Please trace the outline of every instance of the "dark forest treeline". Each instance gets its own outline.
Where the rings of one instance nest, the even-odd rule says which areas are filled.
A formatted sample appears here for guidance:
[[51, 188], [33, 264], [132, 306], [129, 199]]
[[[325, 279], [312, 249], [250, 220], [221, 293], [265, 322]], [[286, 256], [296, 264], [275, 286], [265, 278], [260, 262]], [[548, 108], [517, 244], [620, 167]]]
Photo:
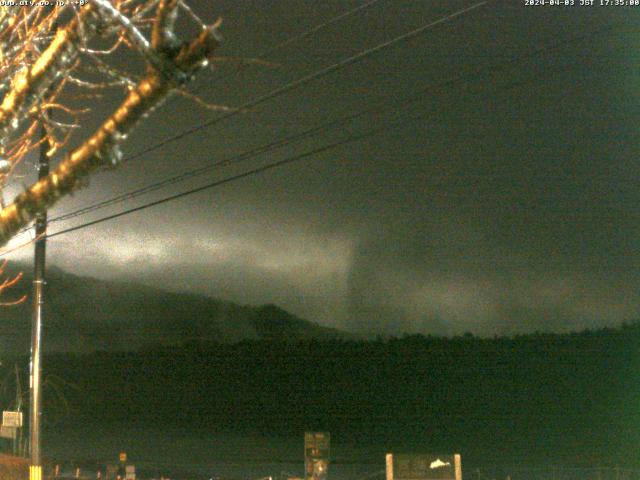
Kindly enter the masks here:
[[[344, 440], [409, 449], [427, 443], [436, 451], [464, 451], [476, 459], [500, 457], [539, 459], [566, 459], [572, 463], [636, 463], [640, 444], [640, 323], [616, 328], [570, 334], [537, 334], [507, 338], [482, 339], [467, 335], [450, 339], [418, 336], [370, 341], [243, 342], [235, 344], [192, 343], [178, 347], [153, 347], [134, 353], [55, 354], [45, 357], [45, 377], [60, 378], [77, 387], [65, 389], [70, 418], [91, 422], [166, 425], [177, 424], [221, 430], [256, 432], [293, 437], [306, 429], [323, 429]], [[49, 422], [60, 421], [63, 409], [49, 409]], [[55, 403], [53, 393], [49, 393], [50, 404]]]

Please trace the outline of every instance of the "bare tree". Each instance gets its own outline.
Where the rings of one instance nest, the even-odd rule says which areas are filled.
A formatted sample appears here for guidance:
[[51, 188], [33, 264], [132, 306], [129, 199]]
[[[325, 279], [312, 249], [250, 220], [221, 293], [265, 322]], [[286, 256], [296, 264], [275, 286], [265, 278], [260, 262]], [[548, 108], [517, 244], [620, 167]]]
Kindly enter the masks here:
[[[121, 145], [135, 126], [165, 100], [172, 92], [179, 91], [208, 63], [219, 42], [218, 23], [205, 25], [182, 0], [88, 0], [77, 5], [67, 1], [65, 6], [45, 7], [0, 7], [0, 157], [9, 164], [8, 173], [0, 173], [0, 187], [4, 186], [21, 160], [43, 142], [48, 142], [50, 156], [67, 147], [86, 110], [82, 105], [83, 100], [100, 96], [108, 88], [122, 88], [125, 97], [93, 134], [74, 142], [79, 146], [69, 150], [50, 174], [29, 187], [0, 212], [0, 246], [5, 244], [40, 213], [55, 204], [57, 200], [86, 184], [88, 176], [95, 170], [115, 165], [121, 160]], [[180, 13], [199, 29], [194, 38], [186, 42], [178, 37], [175, 26]], [[118, 52], [123, 50], [135, 53], [143, 68], [137, 73], [117, 65]], [[38, 135], [42, 127], [47, 135]]]
[[[14, 275], [7, 275], [5, 271], [7, 266], [7, 260], [0, 262], [0, 278], [2, 279], [0, 282], [0, 297], [2, 297], [23, 278], [23, 274], [21, 271]], [[18, 305], [26, 301], [27, 297], [26, 295], [21, 295], [20, 297], [9, 299], [4, 299], [0, 300], [0, 306], [5, 307]]]

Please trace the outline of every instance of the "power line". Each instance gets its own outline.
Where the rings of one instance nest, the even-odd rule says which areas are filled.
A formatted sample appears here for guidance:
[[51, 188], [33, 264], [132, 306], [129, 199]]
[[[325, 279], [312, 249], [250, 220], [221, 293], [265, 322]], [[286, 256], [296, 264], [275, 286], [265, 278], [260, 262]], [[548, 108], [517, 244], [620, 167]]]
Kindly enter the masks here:
[[[408, 32], [353, 55], [322, 69], [288, 83], [274, 90], [267, 94], [245, 103], [233, 111], [219, 117], [209, 120], [155, 144], [125, 159], [124, 162], [133, 160], [173, 142], [181, 139], [233, 117], [243, 111], [261, 104], [315, 80], [319, 79], [333, 72], [359, 62], [368, 57], [385, 49], [412, 38], [436, 26], [468, 13], [485, 5], [492, 0], [484, 0], [471, 6], [456, 11]], [[372, 2], [364, 5], [370, 6]]]
[[282, 166], [299, 161], [311, 156], [331, 150], [335, 148], [367, 138], [382, 132], [386, 127], [380, 127], [358, 135], [339, 141], [275, 162], [247, 171], [192, 189], [158, 200], [89, 222], [69, 228], [47, 235], [47, 239], [68, 233], [136, 212], [206, 190], [220, 186]]
[[408, 32], [353, 55], [333, 64], [277, 88], [266, 94], [242, 104], [234, 110], [213, 119], [208, 120], [142, 150], [123, 160], [124, 162], [133, 160], [204, 129], [212, 126], [277, 97], [328, 75], [343, 68], [357, 63], [372, 55], [403, 42], [411, 39], [434, 27], [466, 14], [487, 4], [493, 0], [484, 0], [468, 7], [456, 11]]
[[[382, 0], [371, 0], [354, 8], [340, 14], [297, 35], [295, 35], [263, 51], [256, 55], [257, 58], [263, 57], [279, 50], [297, 41], [307, 38], [332, 25], [346, 18], [373, 6]], [[235, 71], [232, 72], [227, 75], [217, 78], [216, 80], [220, 81], [230, 76], [238, 73], [246, 67], [246, 63], [238, 66]]]
[[[114, 205], [203, 174], [220, 167], [243, 161], [256, 156], [288, 145], [296, 141], [313, 136], [327, 130], [335, 128], [368, 114], [398, 109], [399, 105], [385, 105], [383, 101], [379, 104], [322, 124], [285, 138], [268, 143], [236, 155], [199, 168], [190, 170], [166, 179], [145, 186], [51, 219], [50, 222], [57, 222], [77, 217], [109, 206]], [[449, 87], [459, 82], [471, 81], [479, 75], [485, 72], [493, 72], [512, 67], [526, 60], [545, 54], [572, 43], [612, 29], [612, 25], [598, 30], [562, 41], [550, 46], [538, 48], [519, 56], [510, 58], [501, 62], [483, 66], [467, 73], [457, 75], [441, 82], [427, 85], [416, 92], [401, 99], [400, 105], [409, 104], [429, 91]], [[523, 85], [527, 81], [508, 85], [506, 89], [516, 88]]]
[[[110, 215], [88, 222], [55, 232], [47, 236], [51, 238], [111, 220], [197, 193], [214, 188], [251, 176], [289, 164], [297, 162], [312, 156], [332, 150], [336, 148], [368, 138], [384, 132], [424, 118], [426, 113], [415, 115], [390, 124], [367, 130], [359, 134], [321, 146], [311, 150], [237, 174], [182, 192]], [[557, 48], [561, 45], [557, 44], [551, 47], [543, 47], [524, 56], [528, 58], [542, 51]], [[603, 31], [610, 30], [614, 26], [609, 26], [571, 40], [574, 41]], [[516, 59], [511, 59], [509, 63], [513, 63]]]
[[[90, 222], [56, 232], [49, 236], [56, 236], [109, 220], [153, 206], [204, 190], [218, 186], [289, 163], [311, 156], [347, 143], [356, 141], [382, 131], [384, 129], [374, 129], [363, 134], [324, 146], [317, 149], [245, 172], [184, 192], [153, 202]], [[427, 89], [443, 86], [469, 77], [483, 70], [501, 68], [545, 52], [557, 49], [567, 43], [586, 38], [605, 31], [611, 30], [615, 26], [608, 26], [587, 34], [572, 38], [567, 41], [550, 46], [537, 49], [524, 55], [507, 60], [496, 65], [485, 66], [469, 74], [460, 75], [439, 84], [427, 86]], [[275, 144], [280, 144], [294, 138], [289, 138], [266, 145], [245, 153], [240, 156], [252, 155], [257, 150], [262, 150]], [[306, 131], [293, 137], [306, 135], [311, 131], [323, 129], [337, 121], [333, 121]], [[337, 123], [344, 122], [346, 118], [356, 117], [376, 109], [370, 108], [351, 116], [340, 119]], [[69, 218], [85, 213], [86, 208], [79, 211], [62, 217]], [[174, 181], [175, 177], [159, 183], [170, 182]], [[97, 209], [95, 205], [87, 208], [92, 210]], [[211, 169], [211, 165], [198, 170]], [[226, 159], [225, 163], [233, 159]], [[192, 175], [194, 171], [186, 173]], [[155, 187], [151, 185], [144, 188]], [[416, 94], [408, 98], [414, 98]]]
[[[275, 52], [287, 46], [316, 34], [324, 29], [337, 23], [357, 13], [365, 10], [380, 2], [382, 0], [371, 0], [367, 2], [342, 13], [305, 31], [295, 35], [262, 51], [255, 56], [255, 58], [260, 58]], [[205, 86], [207, 89], [223, 80], [239, 73], [243, 70], [248, 67], [249, 63], [241, 63], [232, 71], [225, 75], [214, 77], [213, 81]]]
[[[323, 77], [335, 71], [358, 62], [380, 51], [412, 38], [424, 32], [429, 29], [475, 10], [489, 3], [492, 0], [484, 0], [469, 7], [456, 11], [399, 36], [351, 56], [329, 66], [284, 85], [267, 94], [246, 103], [229, 113], [202, 123], [153, 145], [125, 159], [124, 162], [133, 160], [173, 142], [219, 123], [224, 120], [230, 118], [247, 109], [251, 108], [308, 83]], [[370, 6], [374, 2], [368, 2], [365, 6]], [[52, 219], [51, 222], [57, 221], [60, 219]]]

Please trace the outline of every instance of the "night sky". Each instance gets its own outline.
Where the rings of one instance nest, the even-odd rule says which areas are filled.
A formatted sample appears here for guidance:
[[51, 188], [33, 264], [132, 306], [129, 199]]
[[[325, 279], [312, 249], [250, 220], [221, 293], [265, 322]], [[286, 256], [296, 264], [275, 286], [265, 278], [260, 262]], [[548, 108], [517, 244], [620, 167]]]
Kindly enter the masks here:
[[[640, 7], [534, 7], [515, 1], [490, 2], [401, 43], [148, 154], [93, 177], [87, 189], [57, 204], [53, 217], [377, 105], [384, 108], [320, 135], [100, 211], [49, 226], [51, 233], [327, 144], [410, 116], [415, 118], [369, 137], [277, 169], [50, 240], [48, 261], [72, 272], [102, 278], [133, 279], [172, 290], [197, 292], [244, 304], [275, 303], [304, 318], [351, 331], [400, 335], [405, 333], [505, 335], [536, 331], [568, 331], [638, 320], [640, 308], [638, 158]], [[189, 89], [208, 102], [235, 108], [292, 81], [475, 3], [471, 1], [381, 0], [351, 16], [287, 46], [238, 71], [233, 59], [257, 57], [268, 48], [366, 2], [338, 0], [191, 0], [194, 9], [205, 19], [223, 18], [224, 41], [213, 71], [204, 71]], [[219, 114], [177, 96], [154, 114], [127, 143], [125, 157]], [[86, 122], [86, 134], [108, 110], [98, 105]], [[30, 247], [9, 257], [17, 259], [30, 257]], [[425, 91], [426, 87], [457, 78], [444, 87]]]

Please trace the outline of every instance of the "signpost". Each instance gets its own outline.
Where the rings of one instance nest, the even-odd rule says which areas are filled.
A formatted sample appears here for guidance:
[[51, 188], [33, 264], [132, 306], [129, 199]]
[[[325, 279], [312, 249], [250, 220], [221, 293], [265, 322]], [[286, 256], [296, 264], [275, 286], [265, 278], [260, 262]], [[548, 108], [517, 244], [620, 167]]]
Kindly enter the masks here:
[[327, 432], [305, 432], [305, 480], [326, 480], [328, 471], [330, 442], [330, 434]]
[[4, 438], [14, 440], [17, 438], [17, 428], [13, 427], [0, 426], [0, 438]]
[[15, 443], [18, 436], [18, 431], [23, 425], [23, 419], [22, 412], [18, 411], [3, 411], [2, 420], [2, 424], [0, 427], [0, 438], [10, 439], [14, 441], [14, 451], [16, 446]]
[[125, 480], [136, 480], [135, 466], [131, 465], [127, 465], [125, 469]]
[[18, 411], [3, 411], [2, 418], [2, 426], [7, 427], [18, 428], [22, 427], [22, 412]]
[[462, 480], [461, 462], [461, 458], [460, 454], [446, 455], [420, 454], [386, 454], [386, 480]]

